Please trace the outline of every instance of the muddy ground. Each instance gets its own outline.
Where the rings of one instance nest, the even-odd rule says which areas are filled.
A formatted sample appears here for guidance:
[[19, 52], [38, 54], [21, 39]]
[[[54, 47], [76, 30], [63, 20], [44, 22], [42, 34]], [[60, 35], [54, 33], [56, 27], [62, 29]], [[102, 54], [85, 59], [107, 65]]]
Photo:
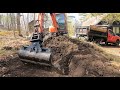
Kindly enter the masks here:
[[[106, 54], [99, 48], [94, 44], [89, 43], [74, 39], [69, 38], [65, 36], [60, 36], [58, 37], [54, 37], [50, 38], [45, 41], [43, 46], [51, 48], [52, 54], [52, 61], [55, 67], [57, 67], [57, 69], [47, 67], [39, 66], [40, 65], [23, 64], [20, 60], [17, 55], [8, 58], [10, 58], [10, 59], [6, 61], [5, 60], [0, 62], [0, 76], [3, 77], [64, 77], [62, 76], [71, 77], [112, 77], [119, 77], [120, 75], [120, 66], [116, 66], [112, 64], [111, 65], [112, 58], [108, 58], [108, 55]], [[64, 75], [64, 74], [68, 74], [69, 75]], [[59, 72], [60, 71], [62, 72]]]

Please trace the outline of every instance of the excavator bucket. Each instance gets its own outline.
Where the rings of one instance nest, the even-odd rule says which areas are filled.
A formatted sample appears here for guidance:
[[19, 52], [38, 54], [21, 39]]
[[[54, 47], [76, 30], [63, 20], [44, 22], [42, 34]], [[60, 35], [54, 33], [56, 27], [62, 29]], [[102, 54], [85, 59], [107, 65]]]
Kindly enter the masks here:
[[26, 49], [30, 47], [23, 47], [23, 48], [19, 50], [18, 55], [21, 60], [22, 61], [30, 63], [43, 65], [47, 66], [51, 66], [52, 65], [51, 62], [51, 52], [50, 54], [49, 50], [46, 49], [45, 51], [45, 49], [42, 51], [37, 52], [33, 51], [29, 51]]
[[43, 65], [47, 66], [51, 66], [52, 65], [51, 62], [51, 50], [48, 48], [43, 48], [42, 45], [42, 41], [40, 37], [41, 35], [37, 33], [34, 33], [32, 38], [31, 41], [31, 45], [25, 46], [24, 46], [18, 51], [18, 55], [21, 61], [27, 62], [30, 63]]

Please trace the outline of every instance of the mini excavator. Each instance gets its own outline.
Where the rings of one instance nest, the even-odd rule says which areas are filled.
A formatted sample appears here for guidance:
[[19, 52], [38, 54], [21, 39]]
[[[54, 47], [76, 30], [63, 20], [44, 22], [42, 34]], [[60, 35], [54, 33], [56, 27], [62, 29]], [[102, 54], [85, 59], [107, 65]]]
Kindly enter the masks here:
[[[44, 22], [44, 17], [45, 13], [39, 13], [37, 22], [36, 23], [34, 27], [35, 28], [31, 38], [30, 40], [31, 44], [30, 45], [24, 46], [18, 51], [18, 55], [21, 61], [24, 62], [32, 63], [37, 64], [48, 66], [52, 66], [51, 58], [52, 56], [51, 57], [51, 52], [50, 48], [45, 48], [42, 46], [44, 35], [43, 36], [44, 30], [43, 24]], [[66, 18], [64, 18], [64, 21], [61, 17], [60, 19], [60, 15], [61, 14], [51, 13], [50, 14], [52, 21], [52, 23], [53, 25], [49, 27], [49, 33], [54, 34], [57, 36], [65, 34], [67, 34], [66, 23]], [[61, 15], [65, 15], [64, 13], [62, 14]]]

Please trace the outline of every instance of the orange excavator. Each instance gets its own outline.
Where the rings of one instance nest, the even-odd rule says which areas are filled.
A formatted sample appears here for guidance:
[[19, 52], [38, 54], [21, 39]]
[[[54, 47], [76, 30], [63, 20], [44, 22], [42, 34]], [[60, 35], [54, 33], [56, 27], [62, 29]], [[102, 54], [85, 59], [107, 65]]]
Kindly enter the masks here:
[[[51, 55], [51, 50], [49, 48], [45, 48], [42, 46], [44, 35], [43, 36], [44, 31], [44, 27], [43, 26], [45, 13], [39, 13], [37, 22], [36, 23], [34, 27], [35, 28], [30, 41], [31, 43], [30, 45], [24, 46], [18, 51], [18, 55], [21, 61], [23, 62], [27, 62], [37, 64], [48, 66], [52, 66]], [[49, 32], [51, 35], [55, 34], [56, 36], [60, 35], [67, 34], [66, 24], [66, 20], [65, 15], [63, 12], [62, 14], [50, 13], [50, 14], [52, 21], [52, 26], [49, 27]]]

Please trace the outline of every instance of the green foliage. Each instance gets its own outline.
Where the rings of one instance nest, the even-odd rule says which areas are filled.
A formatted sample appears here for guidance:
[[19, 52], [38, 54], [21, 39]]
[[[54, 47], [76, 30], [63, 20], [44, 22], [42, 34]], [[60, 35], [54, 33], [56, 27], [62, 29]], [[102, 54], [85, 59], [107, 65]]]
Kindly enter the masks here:
[[2, 21], [3, 19], [6, 23], [7, 21], [7, 19], [9, 23], [11, 19], [11, 17], [9, 16], [2, 16]]
[[105, 13], [91, 13], [91, 16], [96, 16], [104, 14]]
[[[105, 21], [109, 23], [110, 24], [111, 24], [115, 21], [120, 21], [120, 13], [107, 13], [108, 15], [102, 19], [104, 20], [102, 21]], [[91, 13], [91, 18], [92, 16], [96, 16], [104, 14], [106, 13], [104, 13]]]
[[[91, 18], [92, 17], [97, 17], [95, 16], [106, 14], [104, 13], [79, 13], [79, 16], [85, 16], [83, 19], [83, 21], [87, 21], [86, 20]], [[81, 22], [81, 19], [80, 20]]]
[[120, 21], [120, 13], [110, 13], [105, 17], [104, 16], [103, 20], [109, 23], [110, 24], [111, 24], [115, 21]]

